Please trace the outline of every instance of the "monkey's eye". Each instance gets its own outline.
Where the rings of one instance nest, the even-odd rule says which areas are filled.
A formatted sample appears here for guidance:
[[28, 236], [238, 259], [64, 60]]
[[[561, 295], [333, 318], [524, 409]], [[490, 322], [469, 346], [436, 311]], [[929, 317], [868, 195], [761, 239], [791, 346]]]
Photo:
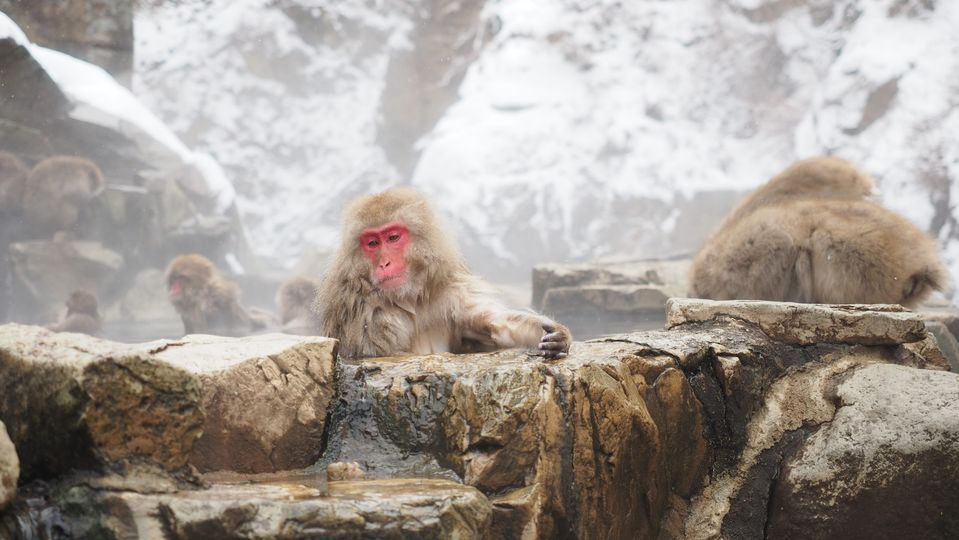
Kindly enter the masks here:
[[399, 240], [401, 236], [397, 233], [391, 233], [388, 237], [388, 241], [391, 242], [395, 242]]
[[371, 248], [373, 248], [379, 245], [379, 241], [374, 239], [372, 239], [367, 242], [367, 246]]

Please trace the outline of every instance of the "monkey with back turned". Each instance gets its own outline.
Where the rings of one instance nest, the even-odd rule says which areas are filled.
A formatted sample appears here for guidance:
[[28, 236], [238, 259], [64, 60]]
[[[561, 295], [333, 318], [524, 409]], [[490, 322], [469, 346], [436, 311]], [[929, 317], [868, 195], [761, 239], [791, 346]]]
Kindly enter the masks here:
[[943, 289], [949, 279], [935, 241], [908, 221], [869, 198], [874, 186], [873, 180], [844, 160], [828, 157], [819, 157], [797, 162], [753, 192], [737, 207], [697, 254], [690, 270], [691, 295], [719, 300], [746, 299], [816, 303], [888, 303], [914, 307], [933, 291]]

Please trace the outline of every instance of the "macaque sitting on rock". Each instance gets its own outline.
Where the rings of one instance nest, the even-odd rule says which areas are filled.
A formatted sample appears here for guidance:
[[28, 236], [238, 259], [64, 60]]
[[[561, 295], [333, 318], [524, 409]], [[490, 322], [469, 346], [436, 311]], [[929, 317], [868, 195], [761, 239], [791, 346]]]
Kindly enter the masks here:
[[166, 274], [169, 299], [182, 319], [185, 333], [220, 333], [228, 335], [238, 335], [265, 327], [264, 321], [252, 316], [240, 305], [240, 291], [238, 286], [224, 277], [209, 259], [197, 254], [177, 256], [170, 264]]
[[316, 304], [323, 334], [340, 340], [340, 353], [349, 357], [363, 357], [444, 352], [475, 352], [517, 347], [535, 347], [545, 358], [554, 359], [566, 357], [572, 337], [566, 327], [536, 313], [508, 309], [496, 298], [490, 286], [467, 270], [464, 259], [439, 222], [424, 196], [412, 189], [398, 188], [357, 199], [345, 213], [342, 241], [332, 266], [320, 286]]
[[67, 312], [61, 321], [47, 326], [47, 328], [55, 332], [73, 332], [91, 335], [99, 335], [102, 325], [101, 317], [98, 311], [98, 301], [96, 296], [89, 292], [81, 290], [75, 290], [66, 301]]
[[701, 249], [691, 266], [690, 279], [693, 296], [717, 300], [750, 299], [812, 303], [865, 303], [898, 304], [913, 308], [933, 291], [944, 289], [948, 279], [936, 242], [912, 223], [869, 198], [874, 185], [873, 180], [847, 162], [836, 158], [820, 157], [797, 162], [756, 190], [739, 205]]

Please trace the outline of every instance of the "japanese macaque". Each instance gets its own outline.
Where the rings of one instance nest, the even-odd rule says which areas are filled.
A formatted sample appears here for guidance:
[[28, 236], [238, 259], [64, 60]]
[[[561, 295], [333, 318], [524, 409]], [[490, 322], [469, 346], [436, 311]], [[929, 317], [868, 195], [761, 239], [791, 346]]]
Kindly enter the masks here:
[[350, 357], [362, 357], [443, 352], [474, 352], [516, 347], [536, 347], [539, 354], [551, 359], [566, 357], [572, 339], [568, 329], [546, 317], [530, 312], [507, 309], [498, 301], [490, 287], [468, 271], [463, 258], [446, 233], [423, 196], [412, 189], [398, 188], [357, 199], [346, 212], [341, 245], [330, 269], [319, 288], [316, 306], [324, 334], [339, 339], [341, 354]]
[[23, 191], [22, 212], [28, 230], [32, 234], [49, 236], [61, 231], [72, 231], [82, 219], [90, 203], [106, 186], [99, 167], [87, 159], [69, 156], [54, 156], [41, 161], [30, 172]]
[[265, 323], [258, 318], [252, 316], [239, 303], [240, 292], [238, 286], [224, 277], [209, 259], [197, 254], [177, 256], [170, 264], [166, 274], [169, 299], [183, 321], [185, 333], [210, 333], [215, 332], [235, 335], [265, 327]]
[[312, 334], [316, 327], [315, 317], [312, 310], [318, 287], [318, 282], [302, 276], [295, 276], [282, 284], [277, 294], [276, 301], [279, 308], [281, 321], [284, 331], [299, 334]]
[[8, 219], [20, 215], [24, 188], [30, 169], [16, 156], [7, 152], [0, 152], [0, 223], [4, 223]]
[[874, 182], [850, 164], [839, 159], [820, 157], [797, 162], [746, 198], [705, 244], [693, 261], [690, 276], [692, 295], [712, 299], [754, 299], [816, 303], [895, 303], [915, 307], [933, 290], [945, 288], [948, 276], [934, 240], [905, 219], [870, 199]]
[[98, 301], [96, 296], [89, 292], [81, 290], [75, 290], [66, 301], [67, 313], [61, 321], [46, 327], [51, 330], [57, 332], [73, 332], [94, 335], [99, 335], [102, 325], [101, 317], [98, 311]]

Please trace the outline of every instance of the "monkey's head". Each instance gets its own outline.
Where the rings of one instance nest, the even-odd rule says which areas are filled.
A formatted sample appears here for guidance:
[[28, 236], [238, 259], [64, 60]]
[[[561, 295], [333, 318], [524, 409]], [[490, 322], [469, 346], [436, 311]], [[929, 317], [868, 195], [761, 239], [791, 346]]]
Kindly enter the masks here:
[[72, 292], [66, 302], [66, 306], [69, 314], [87, 314], [95, 317], [99, 317], [98, 310], [98, 304], [97, 297], [92, 293], [82, 290], [77, 290]]
[[185, 300], [187, 294], [192, 294], [212, 279], [216, 271], [212, 262], [204, 256], [197, 254], [177, 256], [169, 265], [166, 276], [169, 298], [175, 305]]
[[365, 279], [379, 292], [395, 297], [401, 297], [420, 294], [429, 285], [441, 282], [447, 276], [465, 267], [462, 257], [450, 241], [424, 196], [415, 190], [407, 188], [396, 188], [360, 198], [347, 210], [343, 241], [338, 258], [340, 264], [350, 258], [349, 267], [353, 269], [353, 279]]
[[22, 200], [25, 182], [29, 170], [23, 162], [15, 155], [7, 152], [0, 152], [0, 213], [5, 212], [14, 212], [18, 211]]
[[814, 196], [831, 199], [861, 199], [866, 198], [874, 194], [876, 188], [875, 181], [869, 176], [847, 161], [840, 158], [821, 156], [798, 161], [786, 169], [780, 176], [789, 180], [785, 190], [784, 195], [788, 194]]
[[314, 281], [302, 276], [296, 276], [285, 282], [280, 288], [277, 294], [277, 303], [280, 308], [282, 323], [285, 324], [304, 313], [308, 313], [316, 295], [317, 285]]

